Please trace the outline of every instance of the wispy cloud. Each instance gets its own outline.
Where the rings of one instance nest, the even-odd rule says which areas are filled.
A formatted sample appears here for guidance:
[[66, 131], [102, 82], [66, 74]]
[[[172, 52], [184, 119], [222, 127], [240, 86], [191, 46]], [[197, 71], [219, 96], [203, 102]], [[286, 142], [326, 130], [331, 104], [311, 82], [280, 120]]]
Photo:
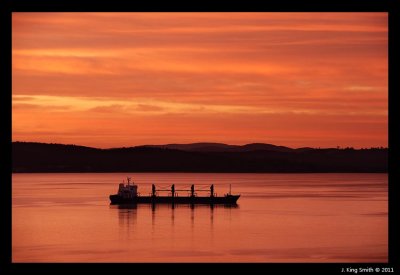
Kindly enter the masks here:
[[[131, 121], [137, 121], [143, 137], [135, 140], [119, 136], [117, 140], [136, 144], [157, 139], [172, 142], [204, 139], [228, 142], [237, 136], [236, 142], [264, 141], [304, 146], [335, 143], [341, 138], [344, 146], [387, 145], [387, 77], [388, 73], [387, 62], [387, 13], [13, 13], [13, 72], [12, 76], [13, 96], [13, 129], [16, 139], [23, 129], [29, 129], [34, 133], [34, 127], [46, 127], [41, 132], [63, 132], [61, 125], [73, 133], [79, 130], [87, 133], [87, 138], [105, 131], [94, 127], [103, 123], [109, 131], [118, 131], [132, 125]], [[173, 135], [164, 124], [176, 124]], [[181, 132], [184, 127], [192, 129], [191, 135]], [[35, 135], [26, 133], [26, 139], [35, 139]], [[71, 142], [78, 144], [83, 134]], [[54, 123], [56, 117], [65, 123]], [[101, 141], [95, 137], [92, 146]]]
[[369, 86], [348, 86], [350, 87], [345, 87], [345, 90], [354, 91], [366, 91], [366, 92], [381, 91], [385, 92], [387, 91], [387, 87], [383, 87]]
[[226, 105], [210, 104], [183, 103], [168, 101], [163, 101], [152, 99], [142, 99], [144, 98], [119, 100], [107, 98], [74, 97], [58, 96], [36, 95], [31, 96], [25, 95], [16, 95], [12, 97], [15, 102], [13, 108], [17, 107], [50, 109], [55, 110], [81, 111], [112, 112], [117, 111], [129, 114], [153, 114], [157, 115], [164, 114], [211, 114], [215, 113], [228, 114], [262, 114], [285, 113], [299, 113], [312, 114], [316, 112], [309, 110], [258, 107], [254, 106]]

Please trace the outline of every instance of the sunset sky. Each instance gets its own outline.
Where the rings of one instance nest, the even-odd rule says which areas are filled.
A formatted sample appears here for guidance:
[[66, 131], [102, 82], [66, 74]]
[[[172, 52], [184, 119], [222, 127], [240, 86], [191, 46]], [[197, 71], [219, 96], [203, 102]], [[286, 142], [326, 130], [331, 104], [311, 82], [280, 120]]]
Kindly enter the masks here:
[[219, 142], [233, 144], [261, 142], [292, 147], [372, 147], [388, 145], [388, 13], [12, 13], [12, 129], [13, 141], [28, 141], [75, 144], [103, 148], [155, 144], [205, 142]]

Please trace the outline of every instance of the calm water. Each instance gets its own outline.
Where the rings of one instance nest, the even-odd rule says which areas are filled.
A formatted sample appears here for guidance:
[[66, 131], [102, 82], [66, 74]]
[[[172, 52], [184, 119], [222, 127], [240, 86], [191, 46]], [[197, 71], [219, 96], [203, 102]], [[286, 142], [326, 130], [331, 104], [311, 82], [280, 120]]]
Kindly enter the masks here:
[[[13, 174], [12, 237], [12, 262], [387, 262], [388, 232], [387, 174], [206, 174], [184, 173], [131, 173], [81, 174]], [[163, 187], [173, 183], [178, 187], [185, 187], [192, 183], [199, 184], [199, 188], [214, 182], [217, 195], [224, 195], [232, 183], [232, 193], [242, 194], [237, 207], [211, 206], [179, 206], [158, 205], [153, 209], [150, 204], [124, 209], [109, 205], [108, 195], [117, 191], [117, 184], [130, 175], [144, 196], [151, 191], [151, 182]], [[180, 191], [180, 197], [187, 194]]]

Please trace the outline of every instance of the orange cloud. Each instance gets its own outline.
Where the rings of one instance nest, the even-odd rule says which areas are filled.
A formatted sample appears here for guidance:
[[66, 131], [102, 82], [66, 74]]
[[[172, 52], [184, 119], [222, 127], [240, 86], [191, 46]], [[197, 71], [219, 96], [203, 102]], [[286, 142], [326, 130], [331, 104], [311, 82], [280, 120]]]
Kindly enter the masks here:
[[266, 142], [290, 146], [387, 146], [388, 75], [387, 62], [387, 13], [13, 13], [13, 140], [64, 142], [96, 146], [128, 146], [138, 144], [208, 141], [235, 143]]

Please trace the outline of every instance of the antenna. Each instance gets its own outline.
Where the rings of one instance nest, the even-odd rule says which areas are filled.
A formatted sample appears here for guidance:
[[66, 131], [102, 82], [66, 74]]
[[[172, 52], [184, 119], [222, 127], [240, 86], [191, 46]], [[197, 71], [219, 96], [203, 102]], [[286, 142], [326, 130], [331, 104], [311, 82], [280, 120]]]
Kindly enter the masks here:
[[231, 195], [231, 185], [230, 183], [229, 195]]

